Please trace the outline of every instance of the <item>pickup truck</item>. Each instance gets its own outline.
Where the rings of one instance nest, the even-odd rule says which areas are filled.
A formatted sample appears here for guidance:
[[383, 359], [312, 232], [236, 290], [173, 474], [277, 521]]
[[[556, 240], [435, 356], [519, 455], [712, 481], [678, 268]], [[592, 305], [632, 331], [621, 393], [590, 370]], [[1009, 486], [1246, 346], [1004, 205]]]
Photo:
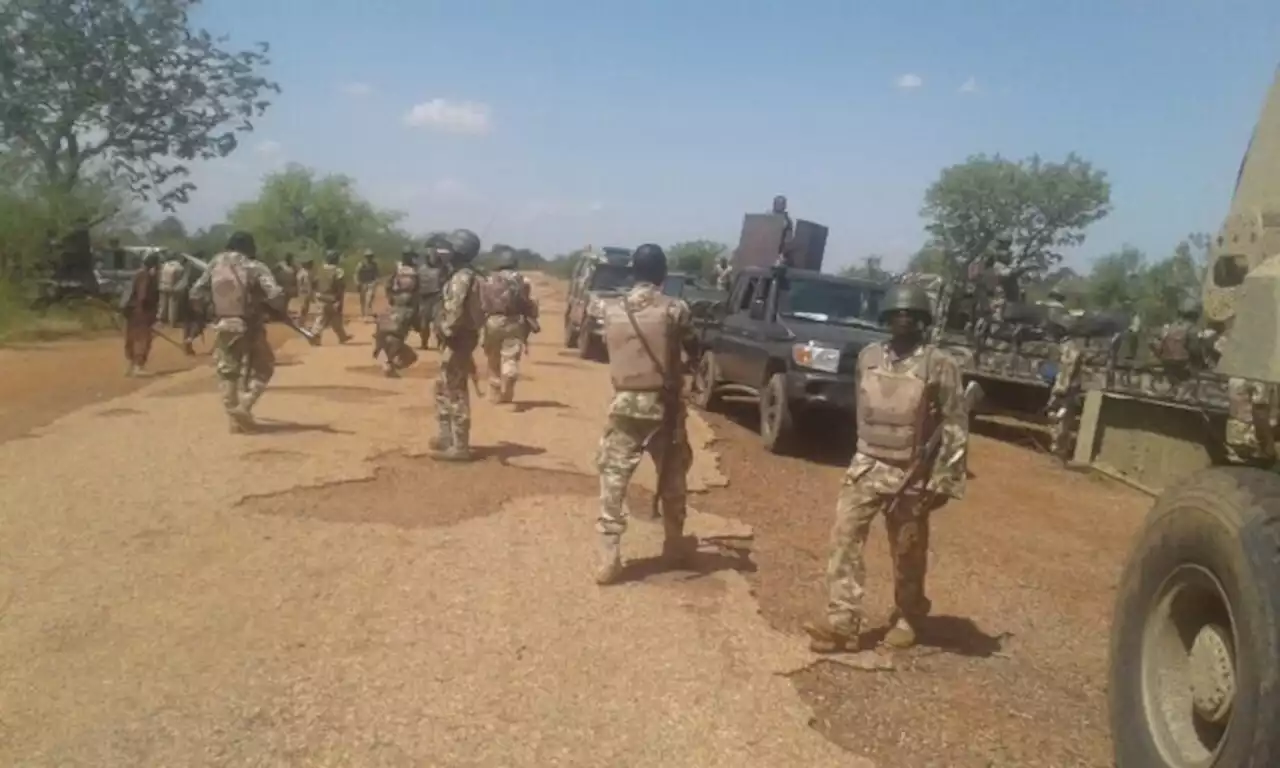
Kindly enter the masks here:
[[753, 267], [736, 271], [727, 300], [703, 309], [704, 323], [699, 340], [700, 356], [692, 388], [694, 404], [705, 410], [714, 410], [722, 396], [748, 396], [759, 400], [760, 432], [765, 448], [777, 454], [792, 450], [805, 416], [833, 413], [852, 430], [856, 404], [855, 383], [856, 360], [863, 346], [888, 339], [887, 330], [878, 322], [879, 306], [888, 286], [882, 283], [783, 267]]

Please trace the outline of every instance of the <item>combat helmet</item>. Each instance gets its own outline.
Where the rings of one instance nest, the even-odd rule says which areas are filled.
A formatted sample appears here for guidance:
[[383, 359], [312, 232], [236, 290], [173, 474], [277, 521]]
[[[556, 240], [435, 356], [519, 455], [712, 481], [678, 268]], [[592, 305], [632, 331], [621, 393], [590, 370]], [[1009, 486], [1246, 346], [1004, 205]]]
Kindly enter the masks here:
[[1199, 301], [1189, 298], [1183, 300], [1178, 307], [1178, 316], [1189, 319], [1195, 319], [1199, 318], [1202, 312], [1202, 307]]
[[920, 286], [913, 284], [899, 284], [891, 287], [882, 301], [879, 314], [879, 318], [882, 323], [886, 321], [890, 313], [897, 311], [906, 311], [914, 313], [921, 317], [925, 324], [931, 324], [933, 320], [933, 312], [930, 298], [927, 292]]
[[480, 252], [481, 244], [480, 238], [473, 231], [466, 229], [456, 229], [448, 235], [444, 245], [456, 260], [465, 263], [472, 261]]
[[339, 263], [340, 255], [337, 250], [330, 250], [326, 252], [325, 259], [326, 264], [335, 265]]

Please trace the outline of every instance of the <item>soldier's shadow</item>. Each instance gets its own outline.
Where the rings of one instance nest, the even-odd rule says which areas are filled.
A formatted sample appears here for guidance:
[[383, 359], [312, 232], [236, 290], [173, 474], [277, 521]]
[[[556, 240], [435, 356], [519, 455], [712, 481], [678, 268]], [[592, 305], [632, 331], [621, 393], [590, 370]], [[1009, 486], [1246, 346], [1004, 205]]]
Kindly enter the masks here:
[[[1002, 654], [1005, 641], [1013, 635], [1007, 632], [996, 635], [990, 635], [978, 628], [974, 622], [967, 618], [948, 615], [930, 615], [920, 620], [917, 629], [917, 655], [929, 655], [944, 653], [974, 658], [988, 658]], [[862, 640], [868, 645], [878, 644], [883, 639], [887, 631], [887, 626], [868, 632]]]
[[564, 409], [570, 407], [566, 404], [558, 401], [542, 400], [535, 401], [522, 401], [514, 403], [513, 413], [522, 413], [536, 409]]
[[347, 435], [355, 433], [347, 430], [338, 429], [328, 424], [310, 424], [282, 421], [266, 421], [258, 420], [252, 430], [252, 434], [282, 434], [315, 432], [329, 434], [340, 434]]
[[[656, 556], [632, 559], [625, 562], [617, 583], [639, 582], [663, 574], [680, 574], [679, 581], [692, 581], [719, 572], [732, 570], [741, 573], [754, 573], [758, 570], [749, 550], [722, 546], [718, 551], [710, 552], [701, 549], [688, 557], [685, 563], [678, 565], [672, 565], [660, 556]], [[711, 537], [701, 543], [714, 543]]]
[[501, 464], [506, 464], [512, 459], [523, 457], [540, 455], [546, 453], [546, 449], [541, 447], [525, 445], [506, 441], [502, 441], [492, 446], [472, 446], [472, 458], [477, 461], [491, 459], [496, 459]]

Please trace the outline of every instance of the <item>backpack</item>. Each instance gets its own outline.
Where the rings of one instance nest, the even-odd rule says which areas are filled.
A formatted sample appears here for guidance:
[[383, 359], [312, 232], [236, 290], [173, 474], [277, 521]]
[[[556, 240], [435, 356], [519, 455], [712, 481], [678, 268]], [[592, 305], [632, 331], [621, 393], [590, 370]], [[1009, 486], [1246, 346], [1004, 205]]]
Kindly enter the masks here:
[[479, 288], [481, 308], [486, 315], [512, 315], [517, 313], [519, 306], [520, 282], [518, 278], [497, 273], [481, 280]]

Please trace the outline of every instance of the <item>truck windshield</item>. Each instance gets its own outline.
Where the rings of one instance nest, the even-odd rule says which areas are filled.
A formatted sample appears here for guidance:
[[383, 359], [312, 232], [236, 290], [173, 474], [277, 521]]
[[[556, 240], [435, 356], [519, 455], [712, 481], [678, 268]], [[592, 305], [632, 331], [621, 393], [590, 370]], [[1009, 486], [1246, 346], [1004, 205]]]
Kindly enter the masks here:
[[634, 284], [634, 278], [629, 267], [614, 264], [602, 263], [596, 269], [590, 280], [589, 290], [598, 291], [626, 291]]
[[827, 281], [796, 279], [792, 278], [786, 292], [782, 295], [779, 309], [782, 314], [823, 322], [855, 323], [879, 325], [878, 319], [880, 303], [885, 291], [864, 286]]

